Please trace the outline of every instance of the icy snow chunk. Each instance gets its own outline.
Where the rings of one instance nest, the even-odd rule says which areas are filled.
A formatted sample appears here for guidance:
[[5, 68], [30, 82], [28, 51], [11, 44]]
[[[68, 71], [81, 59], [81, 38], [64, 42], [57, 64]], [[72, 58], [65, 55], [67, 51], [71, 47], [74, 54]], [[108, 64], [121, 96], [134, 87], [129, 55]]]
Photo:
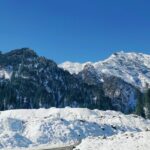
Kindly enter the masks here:
[[9, 121], [7, 123], [9, 127], [9, 130], [16, 132], [18, 131], [22, 131], [24, 127], [23, 123], [24, 125], [24, 122], [23, 121], [16, 119], [10, 118], [9, 117], [7, 121]]

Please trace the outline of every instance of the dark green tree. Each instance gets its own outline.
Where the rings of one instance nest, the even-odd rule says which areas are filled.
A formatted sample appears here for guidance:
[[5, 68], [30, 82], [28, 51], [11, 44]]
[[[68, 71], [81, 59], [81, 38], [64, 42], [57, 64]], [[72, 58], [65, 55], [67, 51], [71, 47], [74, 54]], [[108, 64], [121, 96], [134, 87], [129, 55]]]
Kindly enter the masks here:
[[150, 119], [150, 90], [149, 88], [145, 94], [145, 112], [146, 118]]
[[138, 98], [136, 107], [136, 111], [135, 111], [137, 115], [144, 117], [145, 117], [144, 106], [144, 95], [140, 92], [138, 90]]

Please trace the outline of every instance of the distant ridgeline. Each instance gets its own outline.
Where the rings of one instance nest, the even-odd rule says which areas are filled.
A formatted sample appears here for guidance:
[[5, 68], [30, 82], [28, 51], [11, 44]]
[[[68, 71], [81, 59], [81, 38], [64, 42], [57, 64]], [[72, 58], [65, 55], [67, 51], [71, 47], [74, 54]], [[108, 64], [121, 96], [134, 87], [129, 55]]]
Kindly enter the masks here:
[[118, 77], [111, 75], [103, 75], [103, 80], [99, 80], [94, 71], [90, 65], [86, 65], [82, 71], [78, 74], [71, 74], [63, 69], [57, 66], [57, 64], [51, 60], [47, 59], [44, 57], [40, 57], [32, 50], [28, 48], [23, 48], [21, 49], [16, 49], [4, 54], [0, 53], [0, 110], [14, 109], [27, 108], [27, 109], [34, 108], [64, 107], [66, 106], [75, 107], [86, 107], [92, 109], [99, 109], [104, 110], [111, 109], [121, 111], [127, 113], [135, 112], [137, 101], [137, 97], [142, 93], [135, 86], [129, 83]]

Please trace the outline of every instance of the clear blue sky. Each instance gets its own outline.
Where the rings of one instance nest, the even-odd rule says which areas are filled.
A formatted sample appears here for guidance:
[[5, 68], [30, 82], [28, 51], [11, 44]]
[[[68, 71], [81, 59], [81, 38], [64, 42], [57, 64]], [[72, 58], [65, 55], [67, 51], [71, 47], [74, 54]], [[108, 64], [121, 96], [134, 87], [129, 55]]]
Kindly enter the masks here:
[[59, 63], [60, 63], [66, 60], [83, 62], [86, 61], [95, 61], [107, 58], [112, 52], [123, 50], [126, 51], [136, 51], [150, 54], [150, 0], [0, 0], [0, 50], [5, 51], [23, 47], [29, 47], [35, 50], [38, 54], [54, 60]]

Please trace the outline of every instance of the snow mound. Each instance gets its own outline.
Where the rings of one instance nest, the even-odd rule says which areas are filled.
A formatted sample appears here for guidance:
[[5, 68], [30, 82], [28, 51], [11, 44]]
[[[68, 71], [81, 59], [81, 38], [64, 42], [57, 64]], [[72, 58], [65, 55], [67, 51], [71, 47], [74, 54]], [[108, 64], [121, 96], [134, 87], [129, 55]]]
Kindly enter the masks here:
[[120, 134], [109, 137], [94, 137], [96, 138], [90, 137], [82, 141], [82, 143], [78, 146], [77, 146], [75, 150], [149, 150], [150, 148], [150, 132], [145, 132], [133, 133], [127, 132], [129, 133]]
[[65, 108], [57, 108], [30, 110], [11, 110], [0, 112], [0, 149], [22, 149], [38, 147], [44, 146], [60, 146], [71, 145], [80, 141], [88, 137], [92, 137], [105, 136], [109, 137], [110, 136], [127, 132], [139, 132], [146, 131], [150, 130], [150, 121], [142, 118], [135, 115], [125, 115], [119, 112], [111, 111], [107, 111], [93, 110], [78, 108], [71, 108], [67, 107]]

